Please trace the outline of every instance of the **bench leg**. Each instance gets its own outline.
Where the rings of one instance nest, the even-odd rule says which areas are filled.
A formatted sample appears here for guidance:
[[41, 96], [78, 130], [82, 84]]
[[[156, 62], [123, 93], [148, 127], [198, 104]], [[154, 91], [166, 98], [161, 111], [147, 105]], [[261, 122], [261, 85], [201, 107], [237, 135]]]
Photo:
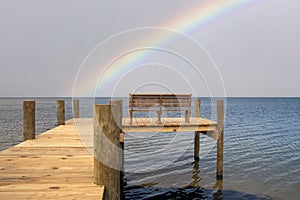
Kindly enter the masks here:
[[190, 117], [190, 113], [189, 110], [186, 110], [185, 113], [185, 123], [190, 123], [190, 119], [189, 121]]
[[132, 114], [132, 110], [129, 111], [130, 117], [130, 124], [132, 124], [132, 116], [133, 118]]
[[158, 117], [158, 123], [161, 124], [162, 122], [161, 121], [161, 117], [162, 111], [157, 111]]

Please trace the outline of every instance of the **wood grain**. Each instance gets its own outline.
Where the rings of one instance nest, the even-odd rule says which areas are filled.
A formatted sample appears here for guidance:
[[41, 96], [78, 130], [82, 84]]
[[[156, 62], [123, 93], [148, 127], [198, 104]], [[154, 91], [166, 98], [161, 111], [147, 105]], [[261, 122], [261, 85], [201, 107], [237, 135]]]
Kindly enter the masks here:
[[23, 104], [23, 135], [24, 141], [26, 140], [35, 139], [35, 101], [24, 101]]
[[[35, 140], [28, 140], [8, 149], [0, 152], [0, 199], [61, 199], [65, 200], [72, 199], [102, 199], [103, 196], [104, 186], [99, 186], [93, 183], [93, 155], [91, 155], [81, 141], [80, 137], [74, 124], [75, 119], [66, 122], [67, 125], [55, 127], [55, 128], [37, 136]], [[79, 126], [82, 131], [86, 127], [89, 132], [91, 127], [83, 121], [85, 125]]]
[[223, 178], [223, 159], [224, 133], [224, 101], [222, 100], [218, 100], [217, 103], [217, 127], [218, 131], [217, 148], [217, 169], [216, 178], [220, 180], [221, 179]]

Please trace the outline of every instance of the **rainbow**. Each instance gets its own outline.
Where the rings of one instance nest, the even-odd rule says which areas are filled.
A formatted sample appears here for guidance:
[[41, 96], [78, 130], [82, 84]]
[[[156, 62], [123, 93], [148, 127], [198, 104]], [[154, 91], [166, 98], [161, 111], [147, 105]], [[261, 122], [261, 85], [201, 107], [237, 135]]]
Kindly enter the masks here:
[[[182, 12], [182, 14], [174, 18], [171, 23], [165, 24], [159, 27], [154, 27], [138, 28], [122, 32], [107, 39], [106, 41], [111, 39], [116, 36], [127, 32], [141, 29], [154, 28], [168, 30], [170, 34], [145, 36], [144, 40], [151, 44], [152, 47], [159, 47], [165, 44], [172, 42], [174, 38], [173, 32], [183, 35], [192, 39], [187, 35], [191, 35], [196, 31], [205, 27], [213, 23], [215, 23], [223, 17], [232, 13], [237, 10], [238, 11], [242, 8], [246, 7], [246, 5], [254, 1], [246, 0], [226, 0], [222, 1], [208, 1], [204, 3], [203, 2], [197, 5], [192, 5], [192, 9], [187, 10]], [[86, 80], [73, 85], [73, 96], [91, 96], [92, 92], [94, 96], [101, 96], [107, 94], [112, 87], [106, 87], [110, 85], [121, 76], [129, 72], [131, 68], [147, 62], [146, 60], [150, 58], [153, 53], [150, 47], [147, 51], [139, 51], [142, 49], [132, 49], [115, 58], [108, 63], [105, 70], [96, 82], [89, 79], [90, 76], [95, 76], [95, 72], [91, 71], [89, 75], [87, 75]], [[84, 67], [85, 62], [89, 59], [89, 54], [81, 66], [81, 68]], [[81, 74], [80, 70], [78, 70], [76, 81]], [[78, 85], [80, 86], [79, 94], [76, 90]], [[93, 52], [99, 45], [92, 50]], [[117, 65], [112, 65], [117, 62]]]

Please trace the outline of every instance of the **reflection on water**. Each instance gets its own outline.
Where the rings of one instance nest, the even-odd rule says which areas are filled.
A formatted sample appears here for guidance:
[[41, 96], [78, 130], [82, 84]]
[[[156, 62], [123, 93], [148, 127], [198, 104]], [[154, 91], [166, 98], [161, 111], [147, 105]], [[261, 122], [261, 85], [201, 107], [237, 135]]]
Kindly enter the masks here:
[[239, 199], [262, 200], [271, 200], [272, 198], [268, 196], [258, 196], [240, 192], [231, 190], [223, 190], [223, 180], [216, 180], [214, 187], [211, 189], [201, 188], [201, 182], [199, 165], [199, 161], [195, 161], [193, 164], [193, 170], [191, 175], [192, 181], [188, 186], [180, 188], [172, 187], [167, 188], [163, 188], [155, 187], [156, 183], [152, 183], [144, 184], [136, 186], [129, 185], [125, 187], [124, 199], [133, 200], [131, 199], [142, 200], [164, 200], [183, 199], [202, 200], [200, 199], [211, 200], [226, 200]]
[[189, 186], [197, 188], [200, 187], [200, 178], [199, 171], [200, 173], [199, 166], [199, 160], [195, 160], [193, 163], [193, 167], [192, 180], [193, 180], [189, 185]]
[[223, 199], [223, 191], [222, 193], [223, 189], [223, 180], [218, 179], [217, 178], [216, 183], [214, 187], [215, 192], [216, 191], [213, 195], [213, 199]]

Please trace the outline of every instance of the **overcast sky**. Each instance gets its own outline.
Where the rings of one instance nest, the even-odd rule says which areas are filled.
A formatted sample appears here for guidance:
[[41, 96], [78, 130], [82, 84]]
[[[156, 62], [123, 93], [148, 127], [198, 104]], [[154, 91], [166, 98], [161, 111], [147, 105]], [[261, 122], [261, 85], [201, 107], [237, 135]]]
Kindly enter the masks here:
[[[61, 0], [0, 0], [0, 96], [72, 96], [74, 87], [86, 86], [79, 89], [93, 91], [81, 91], [76, 95], [94, 95], [94, 91], [101, 87], [96, 82], [84, 83], [93, 78], [99, 78], [101, 73], [105, 73], [107, 67], [93, 65], [95, 72], [85, 73], [80, 67], [86, 57], [86, 63], [90, 62], [88, 56], [97, 45], [111, 36], [130, 29], [146, 27], [159, 27], [181, 32], [202, 45], [209, 54], [217, 69], [213, 69], [212, 73], [220, 72], [215, 76], [210, 76], [200, 78], [187, 73], [190, 66], [170, 67], [180, 63], [183, 58], [168, 62], [161, 62], [167, 59], [171, 51], [151, 57], [146, 61], [136, 63], [123, 72], [120, 59], [114, 70], [121, 69], [113, 82], [103, 83], [109, 85], [120, 95], [126, 95], [131, 92], [138, 91], [138, 84], [146, 90], [150, 82], [159, 83], [150, 89], [160, 90], [162, 86], [170, 87], [168, 91], [183, 92], [185, 87], [193, 90], [198, 84], [194, 81], [199, 80], [199, 85], [204, 84], [207, 91], [211, 91], [220, 86], [212, 84], [212, 80], [216, 80], [217, 84], [224, 83], [225, 92], [218, 93], [218, 88], [213, 95], [239, 96], [300, 96], [300, 14], [300, 0], [271, 0], [239, 1], [246, 3], [237, 3], [238, 1], [231, 1], [233, 6], [215, 11], [212, 16], [201, 24], [201, 17], [206, 7], [211, 6], [212, 0], [203, 1], [163, 0], [143, 1], [139, 0], [121, 1]], [[147, 45], [159, 48], [161, 44], [156, 40], [173, 36], [166, 30], [166, 37], [149, 31], [142, 33], [131, 32], [126, 41], [119, 38], [109, 41], [109, 50], [104, 52], [100, 50], [92, 56], [105, 55], [105, 59], [113, 59], [122, 53], [120, 49], [127, 51], [146, 44], [137, 42], [147, 40]], [[182, 48], [187, 48], [187, 54], [202, 53], [199, 49], [190, 44], [183, 45], [185, 39], [174, 39], [170, 42], [173, 46], [172, 52], [176, 52], [175, 48], [176, 44]], [[198, 69], [200, 75], [206, 76], [206, 72], [199, 64]], [[144, 74], [149, 74], [147, 81], [143, 82]], [[184, 28], [187, 23], [195, 23], [189, 28]], [[145, 50], [141, 54], [148, 55], [152, 53]], [[195, 10], [199, 12], [199, 16], [192, 14]], [[186, 85], [179, 89], [179, 83]], [[223, 4], [230, 1], [217, 1]], [[81, 82], [76, 81], [77, 74]], [[210, 66], [205, 61], [202, 65]], [[93, 70], [90, 63], [89, 70]], [[88, 77], [93, 73], [95, 77]], [[136, 58], [140, 56], [131, 54]], [[205, 92], [206, 96], [211, 92]]]

